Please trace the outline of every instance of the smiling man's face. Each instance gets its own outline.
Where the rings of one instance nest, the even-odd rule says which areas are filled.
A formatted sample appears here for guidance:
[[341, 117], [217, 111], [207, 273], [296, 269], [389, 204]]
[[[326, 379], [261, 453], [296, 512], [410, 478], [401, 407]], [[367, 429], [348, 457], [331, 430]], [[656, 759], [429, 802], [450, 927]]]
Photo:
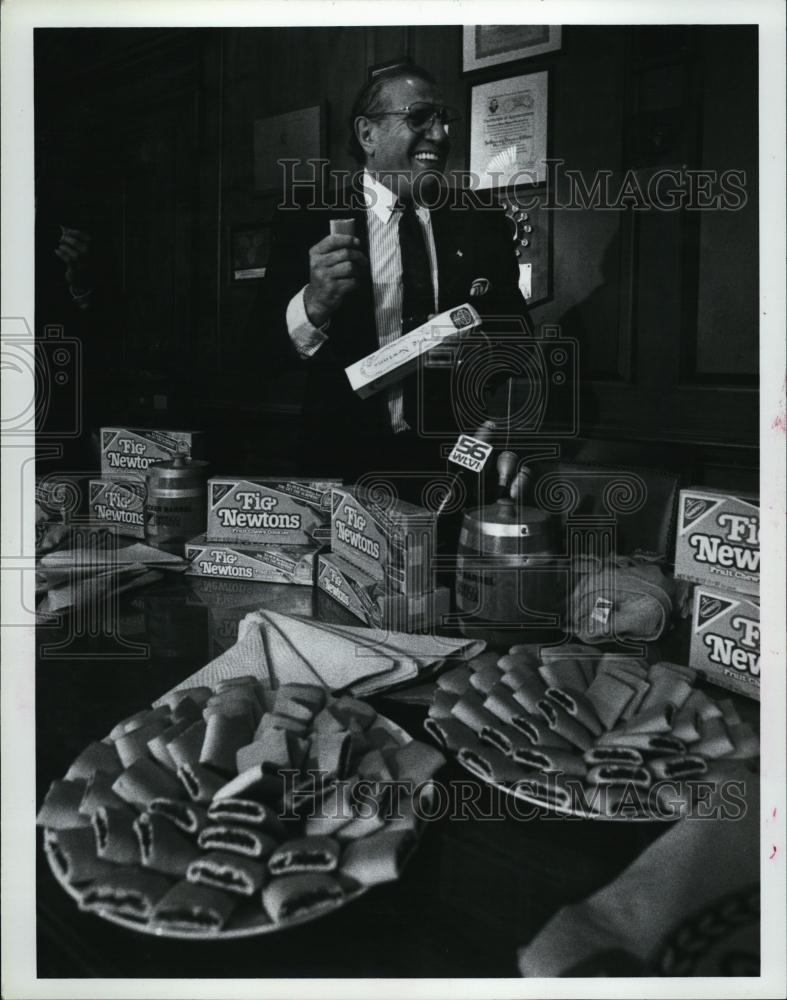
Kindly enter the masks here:
[[[424, 133], [415, 133], [406, 122], [406, 115], [386, 115], [375, 121], [372, 130], [373, 154], [367, 158], [366, 167], [401, 198], [407, 200], [420, 192], [424, 197], [431, 197], [444, 171], [450, 146], [446, 128], [436, 119]], [[442, 105], [442, 98], [436, 85], [415, 77], [399, 77], [388, 82], [383, 92], [384, 111], [392, 111], [421, 102]]]

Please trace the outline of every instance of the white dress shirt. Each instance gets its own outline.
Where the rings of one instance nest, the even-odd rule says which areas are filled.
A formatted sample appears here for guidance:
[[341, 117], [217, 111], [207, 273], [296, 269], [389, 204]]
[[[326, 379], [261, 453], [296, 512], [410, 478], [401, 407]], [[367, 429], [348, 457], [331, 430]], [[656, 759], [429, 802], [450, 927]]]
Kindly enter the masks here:
[[[402, 303], [403, 299], [402, 268], [398, 229], [401, 212], [396, 207], [397, 198], [390, 189], [376, 180], [368, 171], [364, 171], [362, 179], [369, 239], [369, 261], [374, 301], [375, 322], [378, 345], [382, 348], [402, 334]], [[318, 329], [309, 321], [304, 304], [304, 287], [291, 299], [286, 312], [286, 320], [289, 334], [298, 353], [303, 357], [311, 357], [328, 338], [329, 323]], [[422, 228], [429, 259], [434, 297], [434, 312], [438, 307], [438, 281], [437, 258], [429, 210], [417, 205], [416, 214]], [[403, 394], [401, 382], [387, 389], [388, 407], [392, 429], [397, 433], [410, 428], [403, 416]]]

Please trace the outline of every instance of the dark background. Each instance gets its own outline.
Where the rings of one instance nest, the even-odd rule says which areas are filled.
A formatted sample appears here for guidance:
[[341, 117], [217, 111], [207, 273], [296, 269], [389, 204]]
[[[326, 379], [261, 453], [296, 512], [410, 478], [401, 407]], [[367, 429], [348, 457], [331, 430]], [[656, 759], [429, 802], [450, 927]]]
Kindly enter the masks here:
[[[554, 211], [552, 296], [532, 310], [536, 324], [558, 324], [582, 345], [585, 370], [582, 435], [575, 458], [669, 468], [691, 483], [756, 490], [758, 433], [757, 28], [752, 27], [565, 27], [561, 51], [463, 75], [461, 26], [241, 29], [38, 29], [35, 35], [37, 252], [36, 329], [55, 323], [83, 342], [86, 428], [109, 424], [204, 427], [219, 471], [288, 472], [302, 385], [297, 374], [272, 379], [260, 363], [249, 364], [244, 328], [259, 283], [230, 281], [230, 232], [269, 221], [277, 196], [253, 190], [253, 128], [255, 119], [326, 102], [327, 155], [335, 168], [350, 168], [345, 121], [354, 95], [371, 66], [405, 56], [430, 68], [442, 83], [446, 99], [467, 113], [471, 85], [546, 68], [550, 71], [550, 153], [591, 183], [594, 170], [613, 170], [613, 188], [631, 168], [642, 183], [659, 167], [746, 170], [748, 203], [742, 211]], [[62, 266], [53, 254], [60, 223], [93, 233], [100, 292], [90, 313], [75, 311], [66, 294]], [[468, 167], [467, 120], [454, 131], [451, 167]]]

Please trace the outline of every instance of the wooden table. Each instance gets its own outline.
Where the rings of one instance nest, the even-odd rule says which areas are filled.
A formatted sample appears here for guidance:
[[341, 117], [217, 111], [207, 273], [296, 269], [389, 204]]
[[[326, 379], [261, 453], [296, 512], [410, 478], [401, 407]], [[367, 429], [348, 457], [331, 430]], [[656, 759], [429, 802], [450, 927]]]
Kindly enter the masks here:
[[[559, 818], [543, 813], [525, 820], [514, 818], [497, 792], [479, 784], [471, 816], [427, 823], [421, 843], [398, 882], [378, 887], [331, 915], [290, 930], [241, 940], [205, 943], [160, 939], [117, 927], [94, 915], [81, 913], [52, 877], [40, 846], [38, 858], [38, 976], [43, 977], [474, 977], [517, 976], [516, 953], [562, 905], [580, 900], [614, 878], [672, 824], [656, 822], [624, 823]], [[238, 619], [248, 611], [262, 606], [356, 624], [339, 605], [309, 588], [173, 578], [120, 599], [114, 635], [69, 634], [69, 623], [39, 630], [36, 684], [37, 712], [37, 790], [40, 803], [52, 779], [60, 777], [87, 742], [104, 736], [119, 719], [149, 705], [157, 696], [206, 663], [233, 642]], [[417, 738], [423, 738], [424, 707], [377, 697], [374, 706]], [[449, 783], [474, 781], [464, 770], [450, 763], [441, 776]], [[757, 704], [736, 699], [748, 719], [757, 715]]]

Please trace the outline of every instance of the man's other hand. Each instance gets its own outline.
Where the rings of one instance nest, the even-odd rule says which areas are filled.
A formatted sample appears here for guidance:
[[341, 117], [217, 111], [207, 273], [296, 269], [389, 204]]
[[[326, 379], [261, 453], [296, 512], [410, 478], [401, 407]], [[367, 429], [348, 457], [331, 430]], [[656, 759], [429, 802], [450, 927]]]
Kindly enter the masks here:
[[304, 293], [304, 304], [309, 321], [316, 327], [321, 327], [327, 322], [342, 302], [347, 294], [356, 289], [362, 276], [368, 265], [367, 258], [359, 251], [360, 240], [353, 236], [337, 234], [327, 236], [309, 250], [310, 279]]
[[54, 252], [66, 265], [65, 272], [66, 280], [69, 286], [78, 286], [83, 287], [91, 283], [89, 274], [90, 270], [88, 261], [92, 237], [89, 233], [60, 225], [61, 235], [60, 240]]

